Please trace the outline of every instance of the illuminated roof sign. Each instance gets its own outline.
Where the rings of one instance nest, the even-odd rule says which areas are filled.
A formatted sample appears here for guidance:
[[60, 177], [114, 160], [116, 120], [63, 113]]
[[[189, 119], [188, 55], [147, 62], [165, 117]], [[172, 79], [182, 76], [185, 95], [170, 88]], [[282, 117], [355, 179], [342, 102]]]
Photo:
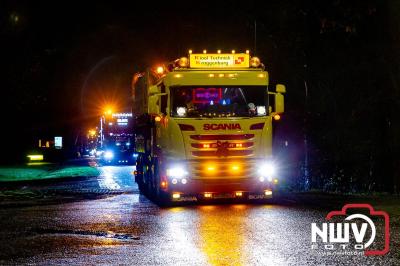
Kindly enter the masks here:
[[249, 60], [250, 62], [249, 54], [241, 53], [236, 54], [190, 54], [190, 68], [249, 68]]
[[112, 117], [120, 118], [127, 117], [132, 117], [132, 113], [114, 113], [113, 112]]

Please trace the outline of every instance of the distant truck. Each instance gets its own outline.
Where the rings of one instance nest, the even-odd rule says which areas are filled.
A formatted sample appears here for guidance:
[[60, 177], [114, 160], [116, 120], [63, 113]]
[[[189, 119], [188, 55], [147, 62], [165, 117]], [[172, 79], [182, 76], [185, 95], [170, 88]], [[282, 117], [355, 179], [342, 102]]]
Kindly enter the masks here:
[[103, 163], [108, 164], [134, 164], [136, 159], [134, 151], [133, 116], [132, 118], [132, 113], [112, 113], [104, 116], [101, 118], [100, 133], [100, 140], [99, 155]]
[[138, 155], [136, 164], [135, 179], [141, 191], [162, 203], [173, 201], [192, 201], [222, 198], [258, 199], [271, 198], [279, 177], [278, 166], [272, 155], [272, 129], [274, 120], [279, 120], [284, 110], [284, 101], [285, 85], [278, 84], [275, 91], [270, 91], [268, 75], [258, 57], [250, 57], [249, 53], [215, 54], [194, 54], [189, 51], [189, 58], [183, 57], [167, 65], [151, 68], [145, 72], [136, 74], [133, 79], [132, 92], [135, 107], [133, 111], [137, 117], [135, 124], [135, 148]]

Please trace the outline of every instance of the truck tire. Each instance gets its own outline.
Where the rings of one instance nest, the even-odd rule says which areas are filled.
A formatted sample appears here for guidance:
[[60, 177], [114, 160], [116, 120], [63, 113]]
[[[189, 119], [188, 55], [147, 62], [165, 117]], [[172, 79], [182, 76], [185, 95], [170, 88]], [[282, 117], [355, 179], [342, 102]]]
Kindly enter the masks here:
[[143, 157], [141, 156], [139, 156], [136, 167], [137, 175], [135, 175], [135, 181], [138, 185], [138, 186], [140, 193], [145, 194], [146, 194], [146, 190], [144, 180], [144, 164]]
[[159, 206], [166, 207], [170, 206], [172, 202], [171, 201], [171, 197], [170, 193], [163, 191], [160, 184], [161, 182], [160, 170], [159, 169], [161, 168], [159, 160], [156, 157], [154, 167], [154, 175], [155, 193], [154, 198], [155, 196], [155, 201]]

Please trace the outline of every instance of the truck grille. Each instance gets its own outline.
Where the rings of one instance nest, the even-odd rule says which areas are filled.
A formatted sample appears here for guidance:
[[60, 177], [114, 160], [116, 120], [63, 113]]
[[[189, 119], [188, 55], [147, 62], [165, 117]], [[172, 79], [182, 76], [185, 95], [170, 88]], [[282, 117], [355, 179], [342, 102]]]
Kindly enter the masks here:
[[254, 150], [253, 150], [255, 134], [231, 134], [229, 135], [190, 135], [191, 142], [190, 145], [191, 145], [190, 152], [193, 157], [204, 158], [211, 158], [250, 157], [254, 155]]
[[[256, 177], [257, 175], [257, 165], [256, 161], [252, 160], [239, 161], [239, 162], [234, 161], [218, 160], [212, 161], [193, 161], [189, 163], [190, 171], [190, 178], [195, 179], [202, 179], [214, 180], [228, 179], [226, 180]], [[214, 169], [210, 170], [211, 166]], [[237, 169], [233, 170], [235, 166]]]
[[233, 134], [231, 135], [191, 135], [190, 138], [196, 140], [245, 140], [254, 138], [254, 134]]

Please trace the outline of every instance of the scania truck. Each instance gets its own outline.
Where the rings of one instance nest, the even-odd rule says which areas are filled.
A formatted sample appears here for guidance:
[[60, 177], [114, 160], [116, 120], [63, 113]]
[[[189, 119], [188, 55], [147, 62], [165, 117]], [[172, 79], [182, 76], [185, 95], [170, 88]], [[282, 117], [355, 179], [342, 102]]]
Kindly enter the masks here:
[[100, 151], [99, 155], [102, 163], [105, 164], [134, 164], [136, 159], [136, 155], [134, 151], [133, 117], [131, 112], [127, 112], [123, 113], [112, 113], [103, 115], [100, 120], [100, 139], [98, 151]]
[[139, 153], [136, 163], [135, 180], [138, 184], [140, 191], [162, 203], [174, 201], [199, 201], [222, 198], [263, 199], [271, 198], [279, 178], [278, 166], [272, 151], [273, 125], [284, 111], [284, 101], [285, 85], [277, 84], [274, 91], [270, 91], [268, 73], [258, 57], [251, 57], [248, 51], [244, 53], [206, 53], [193, 53], [189, 50], [189, 56], [180, 58], [168, 64], [148, 69], [144, 72], [135, 74], [132, 83], [133, 110], [137, 118], [135, 122], [135, 152]]

